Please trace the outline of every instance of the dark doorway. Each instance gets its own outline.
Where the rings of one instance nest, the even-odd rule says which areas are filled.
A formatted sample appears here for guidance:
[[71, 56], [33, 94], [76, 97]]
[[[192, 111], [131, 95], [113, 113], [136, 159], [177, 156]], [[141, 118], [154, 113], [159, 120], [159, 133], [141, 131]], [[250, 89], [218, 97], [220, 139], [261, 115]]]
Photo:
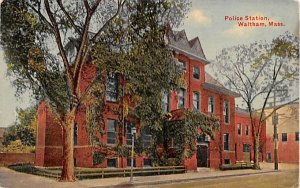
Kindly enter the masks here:
[[197, 167], [208, 167], [207, 159], [208, 155], [208, 147], [205, 145], [198, 145], [197, 148]]

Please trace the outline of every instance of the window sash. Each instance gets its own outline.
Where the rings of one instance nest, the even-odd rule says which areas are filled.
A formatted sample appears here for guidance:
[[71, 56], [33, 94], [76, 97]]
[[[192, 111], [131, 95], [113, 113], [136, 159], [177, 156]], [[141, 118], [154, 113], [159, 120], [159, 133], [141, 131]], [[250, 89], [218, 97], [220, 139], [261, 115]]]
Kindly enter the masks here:
[[185, 69], [186, 71], [186, 63], [183, 61], [180, 60], [176, 62], [176, 64], [179, 70], [183, 72]]
[[287, 133], [282, 133], [282, 142], [287, 142]]
[[107, 159], [107, 167], [110, 168], [116, 168], [117, 166], [117, 159], [113, 158], [115, 159]]
[[74, 130], [73, 141], [74, 145], [77, 145], [78, 141], [78, 126], [76, 122], [74, 124], [74, 128], [73, 132]]
[[118, 97], [118, 82], [117, 78], [113, 75], [109, 75], [107, 79], [106, 86], [106, 99], [107, 101], [116, 102]]
[[245, 130], [245, 135], [248, 136], [249, 134], [249, 126], [247, 124]]
[[214, 111], [214, 97], [209, 97], [208, 100], [208, 112], [213, 113]]
[[241, 135], [242, 131], [241, 128], [242, 130], [241, 125], [239, 122], [238, 127], [238, 135]]
[[228, 151], [229, 149], [229, 134], [227, 133], [223, 135], [223, 136], [224, 150]]
[[116, 144], [117, 136], [117, 121], [115, 120], [107, 120], [107, 143], [110, 144]]
[[181, 89], [183, 88], [179, 89], [178, 94], [178, 108], [184, 108], [185, 104], [185, 89]]
[[193, 78], [198, 79], [200, 79], [200, 71], [199, 67], [193, 67]]
[[223, 106], [224, 110], [223, 108], [224, 112], [223, 111], [224, 114], [224, 121], [225, 123], [229, 123], [229, 102], [228, 101], [224, 101], [224, 108]]
[[143, 147], [149, 147], [151, 144], [152, 135], [150, 134], [150, 130], [148, 128], [144, 128], [143, 130], [142, 128], [142, 136], [141, 134], [142, 138], [142, 141]]
[[195, 110], [199, 110], [200, 108], [200, 97], [199, 93], [195, 92], [193, 92], [193, 109]]

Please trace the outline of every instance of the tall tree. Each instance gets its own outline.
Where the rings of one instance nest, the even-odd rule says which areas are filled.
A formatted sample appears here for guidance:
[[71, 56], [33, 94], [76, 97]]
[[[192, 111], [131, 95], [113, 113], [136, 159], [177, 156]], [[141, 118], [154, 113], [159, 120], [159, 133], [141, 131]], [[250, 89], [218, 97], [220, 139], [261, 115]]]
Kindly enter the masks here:
[[[299, 50], [298, 37], [296, 37], [287, 32], [287, 33], [276, 38], [271, 43], [267, 43], [263, 41], [255, 42], [249, 45], [240, 45], [229, 48], [223, 49], [219, 55], [217, 55], [214, 68], [218, 73], [216, 76], [221, 80], [223, 80], [228, 87], [240, 94], [241, 97], [246, 104], [251, 120], [252, 134], [254, 138], [254, 156], [255, 168], [259, 169], [259, 147], [263, 122], [275, 112], [273, 111], [269, 114], [265, 114], [265, 109], [267, 104], [272, 96], [272, 92], [277, 90], [277, 88], [285, 86], [291, 86], [298, 82], [299, 70], [298, 64], [299, 54]], [[275, 110], [285, 105], [285, 102], [274, 109]], [[298, 97], [287, 102], [288, 103], [298, 100]], [[258, 117], [259, 120], [257, 126], [254, 119]]]
[[[29, 88], [37, 98], [42, 98], [48, 101], [56, 118], [63, 130], [63, 165], [61, 180], [66, 181], [74, 181], [73, 140], [73, 128], [75, 117], [78, 111], [79, 105], [84, 103], [90, 94], [97, 90], [103, 95], [105, 89], [98, 85], [99, 77], [97, 76], [91, 81], [85, 90], [80, 89], [83, 78], [83, 69], [91, 63], [102, 73], [118, 72], [126, 76], [128, 72], [134, 71], [144, 73], [151, 76], [142, 78], [159, 80], [162, 76], [164, 81], [170, 82], [166, 75], [169, 72], [162, 72], [156, 69], [153, 61], [148, 61], [152, 58], [156, 59], [156, 63], [166, 66], [172, 60], [167, 48], [163, 43], [163, 38], [166, 24], [171, 27], [178, 25], [188, 9], [188, 2], [182, 0], [168, 1], [158, 0], [144, 1], [136, 0], [132, 1], [120, 0], [113, 1], [99, 0], [85, 0], [73, 2], [67, 2], [60, 0], [12, 0], [2, 2], [1, 23], [1, 41], [5, 54], [8, 71], [16, 77], [14, 83], [17, 87], [18, 94]], [[137, 87], [131, 92], [140, 92], [146, 101], [151, 101], [151, 98], [147, 98], [147, 91], [143, 87], [149, 80], [140, 80], [135, 82]], [[121, 65], [119, 70], [113, 66], [114, 64]], [[154, 69], [151, 75], [148, 69]], [[136, 64], [142, 64], [137, 69]], [[147, 116], [145, 110], [143, 116]], [[152, 14], [149, 18], [147, 14]], [[138, 19], [141, 14], [142, 19]], [[142, 101], [140, 107], [145, 102]], [[93, 62], [91, 57], [95, 59]], [[154, 82], [150, 82], [155, 86]]]

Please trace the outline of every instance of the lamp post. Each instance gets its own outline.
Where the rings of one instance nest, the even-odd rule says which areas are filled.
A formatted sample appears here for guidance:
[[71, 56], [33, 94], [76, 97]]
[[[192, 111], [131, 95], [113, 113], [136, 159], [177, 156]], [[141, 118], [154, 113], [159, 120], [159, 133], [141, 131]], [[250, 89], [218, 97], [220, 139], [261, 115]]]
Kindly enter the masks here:
[[134, 134], [136, 133], [136, 129], [137, 128], [133, 127], [131, 129], [132, 138], [132, 142], [131, 155], [131, 170], [130, 179], [130, 183], [133, 183], [133, 164], [134, 150]]

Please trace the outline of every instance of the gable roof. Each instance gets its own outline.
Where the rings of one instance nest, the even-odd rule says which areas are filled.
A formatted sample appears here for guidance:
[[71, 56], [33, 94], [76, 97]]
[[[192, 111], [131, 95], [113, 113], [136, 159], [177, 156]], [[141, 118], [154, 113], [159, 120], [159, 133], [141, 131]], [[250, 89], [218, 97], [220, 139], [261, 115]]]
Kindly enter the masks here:
[[195, 59], [204, 63], [204, 64], [208, 64], [209, 62], [206, 58], [203, 51], [200, 41], [198, 37], [193, 38], [192, 40], [188, 40], [185, 30], [177, 31], [169, 30], [166, 34], [166, 35], [168, 46], [174, 50], [179, 52], [193, 59]]

